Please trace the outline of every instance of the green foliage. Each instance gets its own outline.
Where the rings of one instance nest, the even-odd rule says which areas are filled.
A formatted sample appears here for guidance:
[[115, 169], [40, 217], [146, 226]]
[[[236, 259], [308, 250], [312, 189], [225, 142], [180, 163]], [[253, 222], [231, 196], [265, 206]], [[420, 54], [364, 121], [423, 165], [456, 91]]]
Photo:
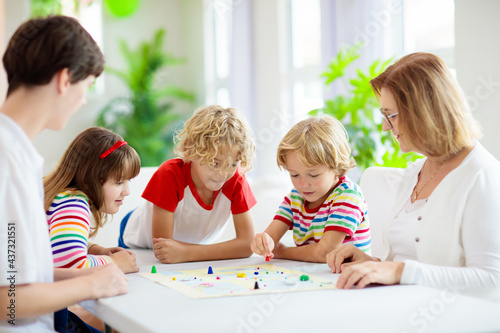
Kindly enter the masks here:
[[62, 8], [61, 0], [31, 0], [31, 17], [45, 17], [51, 14], [61, 14]]
[[31, 0], [31, 17], [46, 17], [50, 15], [59, 15], [63, 14], [63, 2], [66, 5], [73, 3], [74, 14], [77, 15], [80, 7], [80, 0]]
[[163, 86], [169, 76], [160, 70], [166, 67], [178, 65], [183, 63], [184, 59], [176, 57], [163, 51], [164, 29], [159, 29], [155, 34], [152, 41], [142, 43], [136, 50], [131, 50], [124, 41], [120, 41], [120, 48], [127, 64], [127, 71], [122, 71], [106, 67], [107, 72], [116, 75], [126, 83], [132, 94], [128, 97], [118, 97], [109, 102], [101, 111], [97, 120], [97, 125], [109, 128], [122, 136], [139, 154], [143, 166], [158, 166], [168, 158], [172, 156], [174, 124], [180, 117], [173, 111], [174, 101], [194, 101], [194, 94], [174, 86]]
[[325, 78], [325, 84], [328, 85], [337, 80], [347, 81], [346, 94], [337, 96], [330, 100], [326, 100], [323, 108], [313, 110], [308, 113], [313, 116], [321, 113], [330, 115], [342, 122], [349, 136], [352, 154], [361, 170], [371, 166], [378, 165], [390, 167], [405, 167], [420, 156], [414, 153], [403, 154], [400, 150], [397, 141], [389, 134], [382, 132], [382, 118], [379, 114], [379, 104], [369, 83], [371, 79], [381, 74], [392, 61], [392, 58], [386, 61], [376, 60], [369, 67], [367, 73], [357, 68], [354, 78], [349, 79], [345, 78], [347, 68], [360, 56], [359, 50], [361, 45], [348, 48], [342, 48], [330, 64], [327, 70], [321, 76]]

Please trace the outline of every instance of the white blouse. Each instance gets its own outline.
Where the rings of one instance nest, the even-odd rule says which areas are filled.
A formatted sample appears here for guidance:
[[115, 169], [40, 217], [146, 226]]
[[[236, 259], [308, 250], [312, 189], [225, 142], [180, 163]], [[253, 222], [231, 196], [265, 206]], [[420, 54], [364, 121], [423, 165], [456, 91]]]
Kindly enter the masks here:
[[[411, 240], [416, 252], [416, 260], [406, 259], [401, 280], [401, 284], [417, 284], [500, 300], [500, 215], [498, 209], [500, 202], [500, 162], [478, 143], [458, 167], [453, 170], [440, 182], [421, 209], [420, 220], [409, 229], [413, 237], [407, 237], [405, 242]], [[418, 173], [426, 159], [421, 159], [411, 165], [406, 169], [396, 193], [396, 199], [384, 229], [382, 254], [381, 260], [395, 260], [395, 249], [389, 239], [389, 235], [396, 218], [407, 202], [417, 181]]]
[[393, 258], [394, 261], [417, 260], [417, 256], [415, 242], [414, 231], [421, 219], [421, 214], [427, 200], [427, 199], [418, 200], [412, 203], [409, 196], [406, 204], [396, 217], [392, 223], [389, 232], [389, 241], [391, 245], [394, 257]]

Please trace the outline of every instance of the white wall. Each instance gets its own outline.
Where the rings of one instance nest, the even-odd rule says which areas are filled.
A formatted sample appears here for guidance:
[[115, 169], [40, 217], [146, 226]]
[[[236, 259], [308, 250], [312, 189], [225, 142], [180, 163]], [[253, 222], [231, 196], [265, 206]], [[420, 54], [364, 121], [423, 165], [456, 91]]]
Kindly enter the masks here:
[[500, 40], [497, 35], [500, 30], [500, 21], [498, 17], [500, 10], [500, 1], [494, 0], [478, 0], [474, 1], [464, 0], [455, 0], [455, 26], [456, 40], [455, 53], [457, 76], [459, 83], [467, 95], [475, 116], [479, 120], [482, 127], [484, 136], [481, 142], [496, 158], [500, 160], [500, 147], [498, 143], [500, 139]]
[[[0, 0], [0, 54], [2, 58], [7, 43], [10, 37], [21, 23], [29, 16], [29, 0]], [[3, 103], [6, 94], [7, 86], [7, 80], [5, 72], [3, 69], [3, 64], [2, 62], [0, 74], [0, 103]]]

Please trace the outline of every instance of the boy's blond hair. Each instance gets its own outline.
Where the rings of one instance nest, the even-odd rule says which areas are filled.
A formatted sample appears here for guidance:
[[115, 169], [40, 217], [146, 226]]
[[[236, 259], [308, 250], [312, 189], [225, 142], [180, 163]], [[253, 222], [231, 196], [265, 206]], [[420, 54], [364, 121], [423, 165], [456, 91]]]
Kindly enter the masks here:
[[[233, 108], [226, 108], [216, 105], [202, 107], [195, 111], [194, 115], [186, 122], [184, 128], [176, 137], [177, 145], [175, 151], [176, 154], [185, 161], [191, 161], [199, 159], [201, 164], [205, 164], [214, 165], [216, 156], [221, 152], [226, 153], [235, 147], [239, 147], [238, 158], [240, 162], [240, 166], [243, 171], [249, 171], [252, 167], [252, 161], [255, 151], [255, 146], [250, 128], [245, 118], [240, 112]], [[219, 168], [229, 168], [235, 161], [225, 158]]]
[[280, 168], [286, 169], [286, 156], [290, 153], [297, 152], [303, 163], [307, 166], [312, 166], [321, 164], [331, 167], [337, 174], [340, 177], [345, 175], [349, 169], [353, 168], [356, 164], [351, 156], [351, 150], [348, 143], [348, 135], [342, 124], [337, 120], [329, 116], [324, 115], [306, 119], [293, 126], [280, 142], [277, 153], [277, 163]]

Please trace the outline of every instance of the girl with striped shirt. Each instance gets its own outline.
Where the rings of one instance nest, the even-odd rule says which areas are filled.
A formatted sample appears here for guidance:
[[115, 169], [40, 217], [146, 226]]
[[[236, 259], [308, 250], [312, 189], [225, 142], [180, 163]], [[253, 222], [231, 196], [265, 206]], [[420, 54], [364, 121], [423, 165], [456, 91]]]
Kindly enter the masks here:
[[[277, 154], [278, 167], [288, 170], [294, 188], [284, 199], [272, 222], [264, 232], [257, 234], [252, 243], [252, 249], [255, 253], [266, 257], [326, 263], [326, 255], [343, 244], [352, 244], [366, 253], [370, 253], [371, 236], [366, 203], [358, 185], [349, 179], [345, 173], [356, 165], [352, 158], [346, 131], [340, 122], [330, 116], [322, 116], [307, 119], [295, 125], [285, 136], [280, 143]], [[287, 230], [293, 230], [293, 238], [296, 246], [288, 247], [279, 242]]]
[[89, 242], [89, 237], [93, 237], [105, 221], [107, 214], [115, 214], [123, 203], [123, 199], [129, 195], [129, 180], [137, 175], [140, 169], [140, 160], [135, 150], [131, 147], [118, 135], [104, 128], [94, 127], [84, 131], [75, 138], [64, 154], [57, 168], [44, 179], [45, 199], [45, 207], [49, 230], [53, 257], [55, 267], [62, 268], [85, 268], [103, 265], [113, 262], [125, 273], [135, 272], [139, 270], [133, 253], [119, 247], [105, 248]]

